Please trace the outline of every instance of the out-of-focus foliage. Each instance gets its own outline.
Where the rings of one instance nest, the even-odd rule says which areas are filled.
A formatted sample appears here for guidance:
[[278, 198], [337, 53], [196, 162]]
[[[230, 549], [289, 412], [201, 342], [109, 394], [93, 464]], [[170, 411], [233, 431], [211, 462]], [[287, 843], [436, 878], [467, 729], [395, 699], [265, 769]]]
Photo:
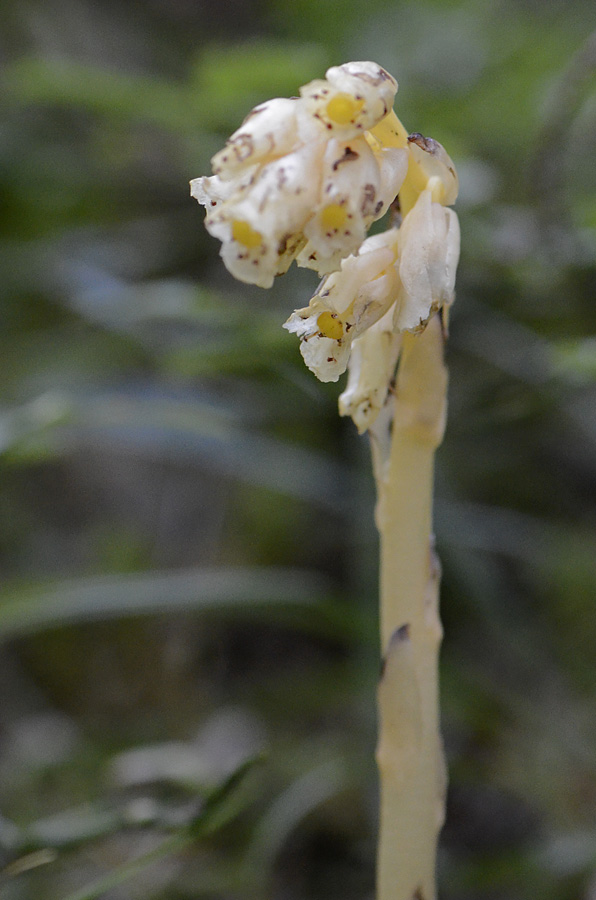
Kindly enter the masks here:
[[596, 38], [588, 35], [593, 3], [431, 2], [281, 0], [3, 1], [0, 35], [0, 264], [2, 275], [0, 350], [0, 639], [0, 892], [5, 900], [136, 900], [359, 900], [373, 895], [375, 814], [376, 546], [366, 442], [336, 412], [337, 387], [315, 384], [281, 323], [313, 290], [312, 273], [292, 271], [268, 293], [232, 283], [186, 189], [252, 105], [271, 96], [296, 94], [299, 85], [346, 59], [376, 59], [400, 80], [397, 108], [406, 126], [441, 140], [459, 165], [463, 255], [449, 348], [451, 383], [450, 423], [437, 471], [437, 537], [443, 564], [443, 711], [452, 788], [439, 863], [444, 900], [593, 900], [596, 896], [596, 304]]

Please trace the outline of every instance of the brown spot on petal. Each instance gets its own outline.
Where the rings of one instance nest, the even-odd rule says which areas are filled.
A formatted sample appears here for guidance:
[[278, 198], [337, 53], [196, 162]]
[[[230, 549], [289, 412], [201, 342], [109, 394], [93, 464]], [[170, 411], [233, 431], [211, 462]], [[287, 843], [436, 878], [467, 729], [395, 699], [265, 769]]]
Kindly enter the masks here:
[[358, 159], [360, 155], [349, 147], [346, 147], [344, 151], [344, 155], [339, 159], [334, 162], [332, 167], [333, 171], [337, 171], [340, 165], [348, 161]]
[[242, 162], [250, 158], [254, 152], [254, 144], [251, 136], [247, 134], [241, 134], [230, 140], [228, 144], [235, 156], [238, 162]]
[[376, 189], [371, 183], [364, 185], [361, 207], [361, 211], [363, 216], [369, 215], [374, 209], [374, 204], [376, 197]]
[[379, 67], [379, 73], [376, 77], [365, 72], [361, 72], [353, 75], [352, 77], [358, 78], [363, 81], [374, 86], [377, 86], [386, 80], [394, 80], [385, 70]]
[[291, 254], [295, 254], [300, 247], [303, 240], [301, 233], [295, 234], [289, 233], [282, 238], [278, 247], [278, 254], [281, 255], [285, 253]]

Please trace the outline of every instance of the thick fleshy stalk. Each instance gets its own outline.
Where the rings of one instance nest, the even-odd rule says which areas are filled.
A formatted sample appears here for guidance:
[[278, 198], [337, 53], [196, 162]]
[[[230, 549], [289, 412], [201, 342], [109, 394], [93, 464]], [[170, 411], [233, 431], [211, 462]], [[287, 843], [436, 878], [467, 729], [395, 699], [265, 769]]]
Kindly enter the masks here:
[[443, 822], [446, 778], [439, 727], [438, 654], [442, 632], [438, 611], [439, 565], [433, 549], [432, 520], [433, 464], [435, 450], [441, 441], [445, 422], [447, 374], [443, 361], [443, 334], [439, 316], [435, 316], [420, 335], [405, 334], [396, 385], [389, 459], [376, 465], [378, 493], [377, 521], [381, 542], [381, 632], [383, 671], [379, 687], [380, 730], [377, 757], [380, 776], [380, 817], [377, 900], [434, 900], [437, 836]]

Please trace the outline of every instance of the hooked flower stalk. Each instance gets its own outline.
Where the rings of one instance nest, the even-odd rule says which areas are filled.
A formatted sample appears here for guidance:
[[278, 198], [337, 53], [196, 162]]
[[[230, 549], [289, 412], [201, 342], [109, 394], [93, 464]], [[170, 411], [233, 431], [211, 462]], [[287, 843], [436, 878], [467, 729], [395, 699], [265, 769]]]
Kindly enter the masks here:
[[[438, 566], [430, 537], [433, 457], [444, 428], [446, 375], [442, 357], [447, 311], [453, 301], [460, 242], [459, 223], [452, 206], [459, 190], [454, 164], [440, 143], [417, 132], [408, 133], [392, 109], [398, 82], [374, 62], [352, 62], [328, 69], [326, 76], [301, 87], [299, 98], [275, 98], [256, 107], [212, 160], [213, 175], [191, 180], [191, 193], [206, 209], [205, 227], [221, 242], [221, 255], [228, 270], [241, 281], [268, 288], [293, 263], [316, 270], [323, 279], [306, 307], [294, 311], [283, 327], [300, 338], [300, 351], [308, 368], [323, 382], [335, 382], [348, 370], [347, 384], [339, 399], [340, 415], [350, 415], [360, 432], [370, 430], [378, 492], [377, 523], [381, 537], [381, 614], [384, 669], [379, 695], [381, 731], [377, 757], [381, 778], [381, 809], [378, 886], [378, 900], [431, 900], [435, 897], [434, 870], [437, 834], [442, 822], [445, 782], [438, 724], [437, 662], [441, 631], [438, 615]], [[367, 237], [371, 225], [390, 211], [385, 229]]]

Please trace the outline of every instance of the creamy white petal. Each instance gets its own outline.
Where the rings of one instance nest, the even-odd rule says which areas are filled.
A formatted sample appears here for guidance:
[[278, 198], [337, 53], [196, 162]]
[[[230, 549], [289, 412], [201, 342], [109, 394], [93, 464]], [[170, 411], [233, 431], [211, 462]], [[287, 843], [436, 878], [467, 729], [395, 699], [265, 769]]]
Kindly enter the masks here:
[[379, 196], [383, 204], [376, 215], [375, 220], [381, 218], [385, 213], [398, 194], [406, 177], [408, 169], [408, 151], [403, 148], [385, 148], [375, 153], [380, 172], [380, 179]]
[[[341, 314], [345, 312], [353, 302], [364, 285], [380, 277], [386, 269], [393, 266], [396, 256], [397, 232], [393, 231], [367, 239], [362, 245], [357, 256], [349, 256], [341, 262], [341, 269], [331, 274], [324, 279], [317, 291], [316, 296], [323, 300], [330, 310]], [[383, 237], [390, 234], [390, 238], [383, 243], [375, 239]], [[372, 241], [376, 241], [376, 246], [371, 245]], [[391, 240], [395, 246], [391, 247]]]
[[253, 183], [258, 170], [258, 166], [251, 166], [242, 171], [237, 177], [224, 181], [217, 176], [204, 176], [196, 178], [190, 181], [190, 195], [209, 212], [235, 196], [239, 196], [243, 191]]
[[445, 258], [445, 268], [443, 293], [446, 298], [445, 303], [449, 304], [453, 302], [455, 295], [455, 287], [456, 275], [460, 254], [460, 246], [461, 238], [459, 220], [455, 211], [448, 209], [445, 224], [446, 229], [445, 240], [446, 245]]
[[225, 147], [211, 159], [213, 173], [225, 180], [235, 177], [243, 168], [259, 163], [264, 164], [295, 149], [298, 141], [298, 133], [297, 114], [300, 101], [296, 99], [275, 98], [254, 108], [228, 140]]
[[391, 264], [381, 275], [364, 285], [359, 291], [355, 299], [352, 310], [352, 317], [354, 321], [354, 327], [351, 337], [352, 341], [379, 320], [395, 302], [399, 287], [399, 279], [395, 267]]
[[401, 345], [401, 336], [393, 331], [391, 309], [386, 314], [353, 342], [350, 355], [348, 381], [345, 389], [339, 398], [339, 410], [341, 416], [351, 416], [360, 433], [366, 431], [376, 420], [387, 399], [387, 395], [393, 380]]
[[301, 147], [297, 150], [278, 159], [261, 168], [249, 190], [244, 192], [239, 206], [249, 215], [249, 206], [252, 211], [250, 220], [254, 227], [268, 234], [274, 233], [278, 235], [297, 230], [312, 214], [312, 210], [320, 192], [320, 176], [324, 145], [315, 143]]
[[430, 190], [424, 190], [411, 211], [407, 214], [399, 231], [399, 274], [401, 282], [400, 296], [395, 315], [394, 326], [398, 331], [418, 331], [425, 327], [427, 321], [436, 310], [453, 302], [455, 278], [460, 244], [459, 224], [455, 213], [441, 204], [432, 202]]

